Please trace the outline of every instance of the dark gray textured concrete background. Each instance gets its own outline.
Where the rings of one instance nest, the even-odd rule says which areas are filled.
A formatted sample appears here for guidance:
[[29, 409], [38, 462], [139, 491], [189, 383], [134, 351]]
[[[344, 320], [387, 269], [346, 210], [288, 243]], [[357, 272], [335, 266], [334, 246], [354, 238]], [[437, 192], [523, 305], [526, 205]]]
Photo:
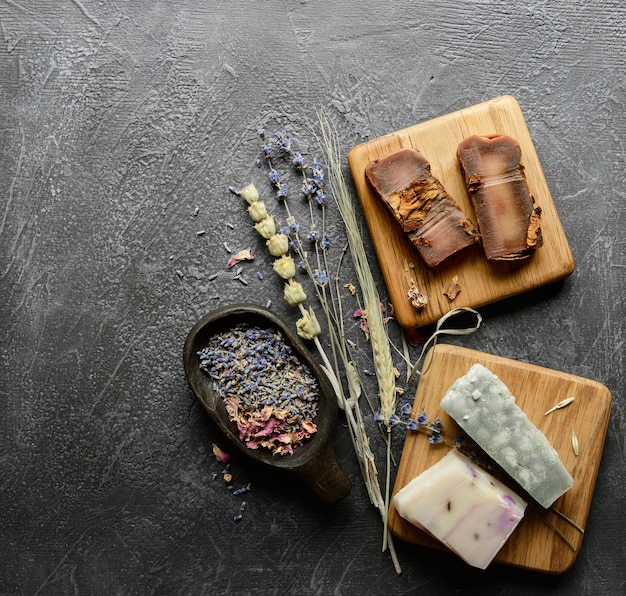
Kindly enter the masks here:
[[[406, 593], [555, 594], [623, 594], [626, 578], [624, 358], [626, 11], [622, 0], [376, 2], [372, 0], [337, 2], [224, 1], [0, 0], [0, 321], [2, 366], [0, 376], [0, 594], [402, 594]], [[387, 555], [380, 552], [381, 524], [364, 491], [345, 427], [337, 428], [336, 448], [354, 483], [353, 493], [337, 507], [323, 508], [292, 482], [267, 482], [240, 460], [233, 461], [235, 483], [254, 483], [243, 521], [232, 523], [238, 502], [212, 474], [220, 469], [211, 455], [212, 429], [187, 387], [180, 358], [185, 335], [197, 318], [217, 305], [272, 299], [275, 311], [294, 322], [264, 250], [227, 186], [252, 180], [267, 192], [264, 173], [256, 169], [258, 127], [288, 128], [302, 148], [313, 139], [307, 128], [319, 106], [327, 108], [340, 131], [345, 153], [353, 144], [504, 94], [514, 94], [523, 109], [576, 259], [576, 271], [565, 282], [484, 309], [485, 324], [477, 335], [448, 341], [594, 379], [606, 384], [614, 395], [613, 409], [587, 533], [575, 567], [558, 578], [499, 566], [477, 573], [451, 557], [397, 543], [403, 574], [397, 578]], [[223, 242], [256, 250], [257, 260], [245, 268], [250, 285], [230, 279]], [[368, 350], [355, 324], [350, 327], [362, 368], [370, 367]], [[331, 227], [337, 235], [333, 259], [340, 255], [340, 228], [332, 216]], [[372, 439], [383, 469], [382, 446]]]

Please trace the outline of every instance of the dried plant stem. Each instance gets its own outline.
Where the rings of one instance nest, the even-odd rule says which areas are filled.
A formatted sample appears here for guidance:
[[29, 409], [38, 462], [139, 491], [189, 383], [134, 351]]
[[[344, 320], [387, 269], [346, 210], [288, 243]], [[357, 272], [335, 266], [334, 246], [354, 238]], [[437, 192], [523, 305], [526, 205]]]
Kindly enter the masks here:
[[566, 537], [562, 531], [558, 529], [552, 521], [547, 519], [543, 521], [570, 547], [572, 551], [576, 552], [576, 548], [574, 544]]
[[567, 523], [573, 527], [582, 534], [586, 533], [585, 532], [584, 528], [583, 528], [564, 514], [555, 508], [552, 507], [548, 509], [550, 511], [562, 519]]
[[[363, 298], [367, 319], [379, 392], [380, 410], [385, 420], [389, 420], [395, 409], [395, 376], [389, 340], [381, 311], [381, 303], [366, 255], [351, 196], [342, 173], [341, 156], [337, 133], [324, 113], [319, 110], [318, 115], [322, 146], [324, 150], [328, 169], [330, 187], [344, 223], [355, 271]], [[391, 477], [390, 469], [391, 451], [391, 431], [386, 436], [387, 450], [387, 465], [385, 497], [381, 513], [384, 521], [383, 550], [389, 545], [388, 512]]]

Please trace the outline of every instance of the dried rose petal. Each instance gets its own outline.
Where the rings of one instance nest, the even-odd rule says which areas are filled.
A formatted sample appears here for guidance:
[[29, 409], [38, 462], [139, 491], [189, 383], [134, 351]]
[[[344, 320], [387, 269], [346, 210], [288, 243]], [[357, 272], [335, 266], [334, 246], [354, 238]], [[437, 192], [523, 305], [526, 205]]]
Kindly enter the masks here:
[[217, 446], [214, 442], [212, 446], [213, 452], [218, 462], [223, 463], [227, 463], [230, 459], [230, 454], [224, 451], [218, 446]]
[[241, 250], [236, 254], [231, 257], [228, 261], [228, 267], [230, 268], [242, 261], [250, 261], [255, 258], [250, 248]]
[[415, 346], [420, 345], [424, 343], [424, 339], [420, 332], [416, 329], [405, 329], [404, 334], [407, 341], [411, 346]]

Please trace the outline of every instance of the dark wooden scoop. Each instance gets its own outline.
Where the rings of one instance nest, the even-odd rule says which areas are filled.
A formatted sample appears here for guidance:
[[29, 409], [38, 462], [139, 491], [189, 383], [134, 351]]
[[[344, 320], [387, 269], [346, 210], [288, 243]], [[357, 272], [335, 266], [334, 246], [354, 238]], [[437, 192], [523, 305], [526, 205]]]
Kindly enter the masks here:
[[[199, 320], [190, 331], [184, 344], [184, 364], [186, 376], [195, 395], [214, 422], [239, 452], [256, 464], [296, 474], [326, 503], [336, 503], [351, 491], [351, 483], [336, 457], [331, 444], [333, 431], [336, 423], [337, 411], [336, 397], [331, 385], [322, 369], [300, 339], [269, 310], [259, 306], [248, 304], [237, 304], [216, 309]], [[199, 368], [200, 360], [198, 354], [208, 343], [211, 336], [230, 330], [239, 322], [280, 331], [300, 361], [308, 366], [318, 383], [319, 401], [316, 419], [317, 431], [301, 445], [296, 446], [292, 455], [274, 455], [266, 449], [249, 449], [239, 438], [236, 424], [230, 420], [225, 406], [221, 398], [213, 389], [213, 381]]]

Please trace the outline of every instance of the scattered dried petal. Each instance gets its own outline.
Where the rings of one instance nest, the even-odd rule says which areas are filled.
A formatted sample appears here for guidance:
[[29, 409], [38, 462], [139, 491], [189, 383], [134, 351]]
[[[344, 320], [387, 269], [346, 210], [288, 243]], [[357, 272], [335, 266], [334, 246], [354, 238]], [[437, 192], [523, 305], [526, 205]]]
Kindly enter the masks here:
[[450, 282], [447, 287], [444, 293], [448, 298], [449, 300], [453, 301], [457, 296], [461, 290], [461, 286], [458, 282], [458, 277], [459, 276], [455, 275]]
[[412, 346], [416, 346], [420, 345], [424, 343], [424, 339], [420, 332], [416, 329], [404, 329], [403, 331], [407, 342]]
[[241, 250], [237, 253], [229, 258], [228, 263], [228, 267], [230, 268], [242, 261], [249, 261], [254, 260], [254, 256], [250, 248]]
[[351, 295], [356, 295], [356, 287], [351, 283], [347, 283], [342, 287], [347, 288]]
[[213, 442], [212, 447], [213, 452], [218, 462], [223, 463], [227, 463], [230, 459], [230, 454], [223, 450], [217, 445]]
[[414, 280], [412, 280], [411, 285], [407, 293], [407, 297], [415, 309], [422, 310], [428, 303], [428, 298], [424, 294], [420, 292]]

